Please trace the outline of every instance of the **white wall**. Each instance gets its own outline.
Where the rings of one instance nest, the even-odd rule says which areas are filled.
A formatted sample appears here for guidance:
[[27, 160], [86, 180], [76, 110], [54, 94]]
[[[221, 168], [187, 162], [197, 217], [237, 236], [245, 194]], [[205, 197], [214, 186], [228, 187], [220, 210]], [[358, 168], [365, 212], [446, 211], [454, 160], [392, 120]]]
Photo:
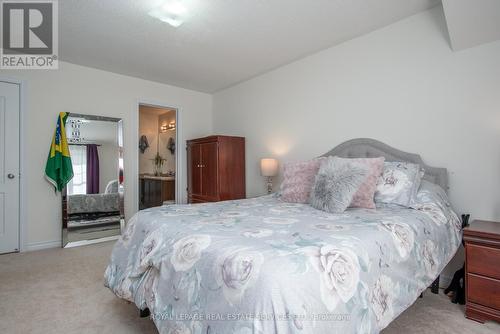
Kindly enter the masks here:
[[[58, 113], [62, 111], [122, 118], [124, 126], [125, 200], [125, 211], [127, 219], [132, 215], [135, 206], [133, 192], [137, 190], [138, 122], [138, 101], [170, 106], [179, 108], [181, 122], [179, 147], [181, 160], [185, 171], [185, 140], [210, 134], [212, 127], [212, 97], [206, 94], [162, 84], [62, 62], [58, 70], [33, 70], [2, 71], [0, 75], [22, 80], [26, 83], [27, 90], [25, 124], [26, 134], [24, 138], [25, 150], [24, 177], [26, 184], [27, 242], [29, 250], [57, 244], [61, 238], [61, 204], [60, 197], [43, 177], [46, 160]], [[185, 172], [178, 175], [182, 192], [181, 198], [185, 199], [186, 177]]]
[[100, 177], [99, 182], [99, 192], [104, 193], [107, 185], [111, 181], [118, 180], [118, 171], [119, 167], [118, 163], [119, 155], [119, 148], [117, 144], [114, 145], [108, 142], [106, 142], [97, 147], [99, 160], [99, 175]]
[[214, 94], [214, 132], [245, 136], [247, 140], [247, 196], [253, 196], [265, 193], [264, 179], [259, 175], [258, 162], [261, 157], [277, 157], [281, 162], [308, 159], [322, 154], [346, 140], [359, 137], [375, 138], [404, 151], [420, 153], [427, 164], [448, 168], [450, 179], [450, 197], [458, 213], [470, 212], [474, 218], [493, 219], [500, 220], [500, 41], [458, 52], [452, 52], [448, 41], [442, 9], [438, 7], [382, 29], [313, 55]]

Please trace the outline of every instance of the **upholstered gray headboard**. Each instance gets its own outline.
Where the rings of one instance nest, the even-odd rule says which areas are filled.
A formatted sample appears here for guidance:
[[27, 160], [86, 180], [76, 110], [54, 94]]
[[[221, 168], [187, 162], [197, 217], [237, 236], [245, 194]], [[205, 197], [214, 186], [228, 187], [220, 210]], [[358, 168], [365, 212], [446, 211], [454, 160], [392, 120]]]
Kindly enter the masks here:
[[385, 157], [386, 161], [404, 161], [418, 164], [425, 169], [425, 174], [423, 178], [428, 181], [441, 186], [444, 190], [448, 191], [448, 174], [446, 168], [438, 168], [429, 166], [424, 163], [420, 155], [404, 152], [396, 149], [388, 145], [376, 140], [367, 138], [360, 138], [347, 141], [339, 145], [322, 156], [336, 156], [348, 158]]

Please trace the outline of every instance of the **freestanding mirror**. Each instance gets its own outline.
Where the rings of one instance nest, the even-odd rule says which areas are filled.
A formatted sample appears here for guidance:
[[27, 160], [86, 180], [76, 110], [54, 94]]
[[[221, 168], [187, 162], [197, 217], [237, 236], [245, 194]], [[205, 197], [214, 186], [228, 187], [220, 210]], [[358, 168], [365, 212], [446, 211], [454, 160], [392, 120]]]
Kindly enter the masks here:
[[74, 176], [62, 192], [62, 247], [71, 247], [108, 240], [115, 239], [119, 236], [124, 225], [124, 198], [123, 175], [123, 135], [122, 120], [117, 118], [77, 114], [71, 113], [67, 119], [66, 130], [71, 157]]

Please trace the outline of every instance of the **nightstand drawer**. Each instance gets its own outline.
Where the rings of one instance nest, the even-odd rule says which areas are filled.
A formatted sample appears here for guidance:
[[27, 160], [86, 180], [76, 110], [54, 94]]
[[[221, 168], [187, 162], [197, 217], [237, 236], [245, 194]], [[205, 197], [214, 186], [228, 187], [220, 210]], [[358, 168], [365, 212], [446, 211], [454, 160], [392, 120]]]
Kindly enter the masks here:
[[500, 309], [500, 280], [484, 277], [472, 274], [467, 274], [467, 298], [468, 298], [467, 302], [471, 302], [492, 308], [496, 309]]
[[467, 243], [466, 246], [466, 257], [468, 272], [471, 273], [479, 274], [498, 279], [500, 279], [500, 249], [491, 247]]

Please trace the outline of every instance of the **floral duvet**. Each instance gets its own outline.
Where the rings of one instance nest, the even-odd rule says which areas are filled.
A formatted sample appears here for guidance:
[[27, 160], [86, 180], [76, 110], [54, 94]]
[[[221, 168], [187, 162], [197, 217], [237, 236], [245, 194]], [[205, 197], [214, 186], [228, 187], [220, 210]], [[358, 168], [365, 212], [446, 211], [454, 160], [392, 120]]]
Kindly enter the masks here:
[[376, 210], [350, 209], [342, 214], [331, 214], [317, 210], [306, 204], [285, 203], [276, 195], [243, 200], [191, 205], [171, 205], [141, 211], [132, 218], [120, 240], [116, 243], [105, 276], [105, 284], [119, 297], [135, 303], [141, 309], [149, 308], [153, 320], [161, 333], [239, 333], [377, 333], [414, 302], [419, 295], [439, 274], [455, 253], [460, 243], [460, 222], [448, 205], [445, 193], [431, 185], [420, 191], [412, 209], [398, 206], [379, 206]]

